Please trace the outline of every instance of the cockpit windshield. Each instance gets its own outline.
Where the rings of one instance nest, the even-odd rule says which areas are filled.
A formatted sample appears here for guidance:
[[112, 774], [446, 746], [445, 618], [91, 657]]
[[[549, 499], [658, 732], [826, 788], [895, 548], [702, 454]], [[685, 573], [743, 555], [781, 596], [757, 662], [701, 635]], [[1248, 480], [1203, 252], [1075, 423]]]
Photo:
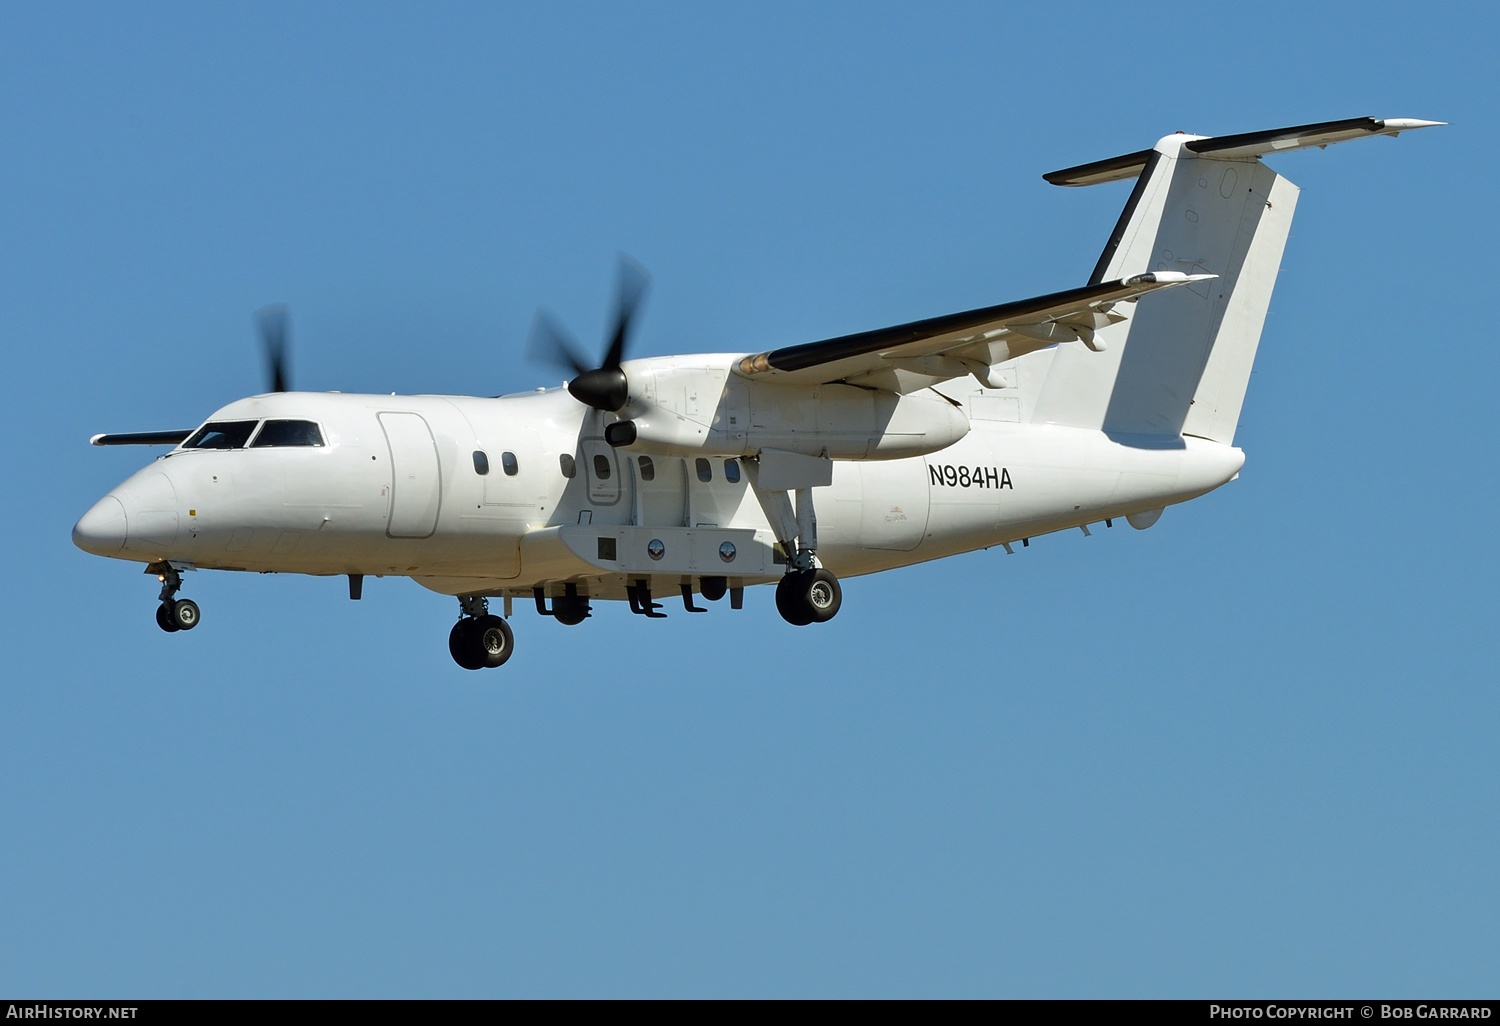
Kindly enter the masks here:
[[319, 447], [323, 445], [323, 439], [317, 424], [308, 421], [294, 420], [267, 420], [250, 447]]
[[258, 423], [255, 419], [246, 421], [214, 422], [208, 423], [192, 434], [183, 444], [183, 448], [192, 449], [235, 449], [243, 447]]

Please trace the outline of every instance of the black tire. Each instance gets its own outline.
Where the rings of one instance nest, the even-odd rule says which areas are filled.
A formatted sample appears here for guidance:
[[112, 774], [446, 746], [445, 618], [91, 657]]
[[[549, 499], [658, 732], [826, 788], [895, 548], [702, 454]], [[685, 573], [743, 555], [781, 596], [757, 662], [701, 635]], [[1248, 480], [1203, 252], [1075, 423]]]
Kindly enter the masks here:
[[467, 670], [477, 670], [483, 668], [483, 663], [478, 657], [478, 646], [471, 639], [471, 629], [474, 623], [473, 619], [465, 618], [458, 621], [450, 631], [449, 644], [450, 655], [459, 666]]
[[514, 639], [512, 630], [503, 618], [493, 615], [484, 615], [473, 621], [468, 633], [472, 647], [471, 651], [483, 667], [494, 668], [501, 666], [510, 658], [514, 649]]
[[805, 599], [813, 623], [820, 623], [829, 621], [836, 615], [841, 607], [841, 587], [835, 575], [825, 569], [814, 570], [806, 586]]
[[796, 626], [804, 626], [813, 622], [812, 611], [806, 600], [806, 585], [812, 574], [808, 571], [790, 571], [778, 582], [776, 590], [776, 603], [778, 611], [785, 621]]
[[170, 617], [179, 630], [190, 630], [197, 626], [201, 619], [201, 613], [196, 603], [188, 599], [181, 599], [171, 603]]
[[164, 631], [170, 633], [176, 632], [181, 629], [174, 621], [170, 611], [166, 602], [158, 605], [156, 612], [156, 621], [158, 626]]
[[776, 600], [778, 610], [786, 621], [797, 626], [826, 622], [834, 617], [841, 607], [841, 588], [836, 577], [825, 569], [790, 571], [777, 585]]

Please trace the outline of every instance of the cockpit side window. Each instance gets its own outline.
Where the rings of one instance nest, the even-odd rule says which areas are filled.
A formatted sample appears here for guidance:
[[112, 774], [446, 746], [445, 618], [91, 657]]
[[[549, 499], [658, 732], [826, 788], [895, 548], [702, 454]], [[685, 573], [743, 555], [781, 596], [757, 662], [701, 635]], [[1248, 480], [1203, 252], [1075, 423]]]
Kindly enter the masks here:
[[183, 443], [184, 449], [218, 449], [225, 450], [242, 448], [259, 422], [254, 420], [245, 421], [213, 422], [204, 425]]
[[256, 436], [251, 447], [320, 447], [324, 444], [322, 436], [317, 424], [308, 421], [296, 420], [268, 420]]

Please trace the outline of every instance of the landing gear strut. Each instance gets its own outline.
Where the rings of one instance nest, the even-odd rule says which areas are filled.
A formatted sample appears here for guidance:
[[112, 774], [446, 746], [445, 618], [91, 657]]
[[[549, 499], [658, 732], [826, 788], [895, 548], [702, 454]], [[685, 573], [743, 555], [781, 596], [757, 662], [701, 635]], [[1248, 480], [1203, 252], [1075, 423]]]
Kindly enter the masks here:
[[795, 508], [787, 491], [763, 491], [757, 483], [756, 493], [782, 549], [788, 556], [787, 571], [777, 586], [776, 601], [778, 611], [787, 622], [799, 626], [830, 621], [840, 609], [842, 595], [838, 580], [832, 573], [816, 564], [817, 524], [811, 487], [794, 488]]
[[182, 585], [180, 572], [166, 562], [147, 567], [147, 572], [157, 572], [162, 583], [156, 615], [156, 623], [162, 630], [170, 633], [185, 630], [190, 630], [198, 625], [201, 615], [198, 605], [190, 599], [177, 599], [176, 595]]
[[470, 670], [499, 667], [509, 659], [515, 647], [512, 630], [504, 619], [489, 613], [487, 600], [478, 596], [459, 596], [463, 616], [450, 631], [449, 644], [450, 654], [460, 667]]

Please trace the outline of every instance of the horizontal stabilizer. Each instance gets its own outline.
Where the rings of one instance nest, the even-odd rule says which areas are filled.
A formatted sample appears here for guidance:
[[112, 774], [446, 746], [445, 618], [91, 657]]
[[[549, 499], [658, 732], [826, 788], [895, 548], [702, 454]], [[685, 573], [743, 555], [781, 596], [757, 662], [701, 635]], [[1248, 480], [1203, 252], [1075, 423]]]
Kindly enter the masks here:
[[1044, 174], [1044, 181], [1059, 186], [1085, 186], [1135, 178], [1139, 176], [1152, 154], [1151, 149], [1132, 153]]
[[1377, 135], [1397, 136], [1400, 132], [1445, 124], [1441, 122], [1407, 119], [1356, 118], [1343, 121], [1314, 124], [1276, 130], [1209, 138], [1186, 143], [1186, 148], [1199, 155], [1227, 159], [1241, 159], [1263, 156], [1270, 153], [1315, 147], [1325, 147], [1330, 144]]
[[[1378, 135], [1396, 136], [1405, 131], [1446, 124], [1441, 122], [1412, 119], [1380, 119], [1365, 117], [1257, 132], [1215, 137], [1191, 137], [1182, 146], [1196, 155], [1219, 159], [1248, 159], [1286, 151], [1316, 147]], [[1045, 181], [1058, 186], [1083, 186], [1134, 178], [1140, 175], [1154, 151], [1146, 150], [1048, 173], [1043, 176]]]

